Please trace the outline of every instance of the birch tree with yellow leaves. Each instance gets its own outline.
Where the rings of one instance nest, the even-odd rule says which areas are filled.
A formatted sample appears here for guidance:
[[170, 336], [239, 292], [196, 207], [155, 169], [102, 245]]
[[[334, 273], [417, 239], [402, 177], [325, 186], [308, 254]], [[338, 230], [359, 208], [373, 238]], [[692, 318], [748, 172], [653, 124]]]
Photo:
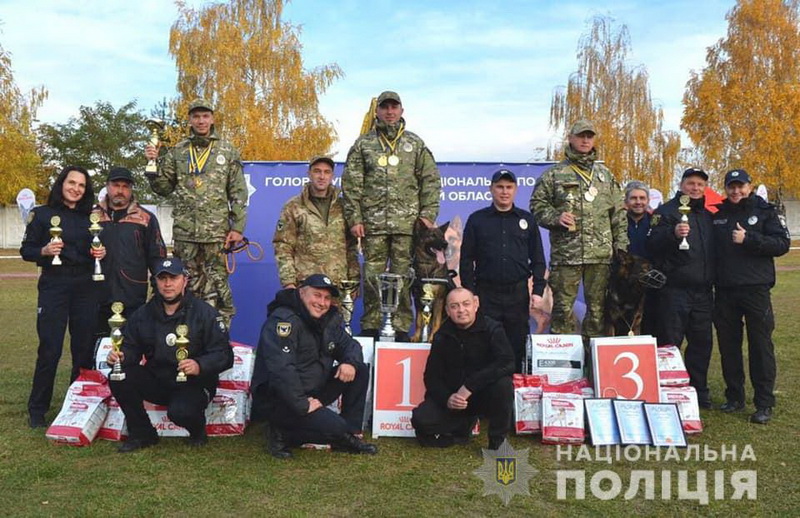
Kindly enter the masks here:
[[705, 167], [718, 173], [718, 177], [733, 168], [745, 168], [757, 183], [762, 183], [775, 192], [779, 200], [787, 195], [800, 193], [800, 148], [797, 144], [800, 122], [800, 20], [798, 16], [798, 0], [741, 0], [727, 14], [728, 26], [727, 36], [708, 49], [705, 68], [699, 72], [692, 72], [683, 99], [685, 107], [681, 125], [703, 157]]
[[648, 74], [644, 66], [631, 67], [628, 62], [632, 46], [626, 25], [615, 26], [612, 19], [604, 16], [593, 17], [590, 30], [580, 38], [577, 52], [578, 70], [570, 76], [567, 85], [556, 89], [551, 100], [550, 127], [566, 135], [572, 123], [579, 118], [589, 119], [594, 123], [598, 133], [597, 141], [598, 157], [605, 162], [620, 182], [635, 179], [643, 180], [666, 193], [678, 166], [678, 155], [680, 151], [680, 138], [677, 132], [663, 130], [663, 111], [651, 98]]
[[307, 160], [313, 155], [327, 153], [336, 139], [335, 128], [319, 113], [319, 98], [335, 80], [343, 75], [336, 63], [305, 69], [298, 27], [282, 20], [284, 0], [230, 0], [226, 3], [211, 4], [198, 10], [187, 7], [184, 2], [178, 0], [179, 17], [170, 30], [169, 52], [175, 58], [178, 73], [177, 88], [179, 94], [174, 113], [184, 115], [192, 98], [204, 97], [215, 105], [215, 125], [241, 152], [244, 158], [250, 160]]

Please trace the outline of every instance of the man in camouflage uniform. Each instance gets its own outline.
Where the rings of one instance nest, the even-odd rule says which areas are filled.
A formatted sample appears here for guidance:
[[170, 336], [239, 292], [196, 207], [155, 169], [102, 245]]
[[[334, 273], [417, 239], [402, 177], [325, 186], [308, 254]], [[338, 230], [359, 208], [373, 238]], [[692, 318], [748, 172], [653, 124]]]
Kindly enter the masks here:
[[[380, 298], [377, 287], [377, 275], [387, 270], [395, 274], [408, 275], [411, 268], [412, 229], [416, 219], [420, 217], [427, 226], [432, 227], [438, 214], [441, 188], [439, 173], [432, 154], [416, 134], [406, 131], [402, 105], [398, 93], [385, 91], [378, 96], [374, 129], [358, 138], [348, 153], [342, 181], [344, 196], [345, 217], [353, 237], [362, 238], [365, 258], [364, 314], [361, 322], [362, 334], [373, 333], [380, 325]], [[394, 323], [398, 331], [398, 340], [402, 341], [412, 322], [410, 294], [410, 279], [406, 279], [401, 290], [399, 307], [394, 316]]]
[[[207, 100], [195, 99], [189, 106], [190, 135], [158, 159], [158, 172], [147, 177], [154, 192], [162, 196], [172, 195], [174, 252], [184, 263], [190, 273], [190, 288], [194, 294], [218, 309], [228, 325], [235, 314], [223, 249], [232, 247], [242, 240], [246, 219], [248, 192], [242, 169], [240, 154], [232, 144], [220, 138], [215, 132], [213, 108]], [[144, 153], [149, 160], [158, 158], [158, 150], [149, 144]]]
[[602, 336], [605, 297], [609, 276], [609, 267], [615, 250], [626, 250], [628, 246], [627, 223], [622, 193], [610, 170], [596, 161], [597, 155], [594, 145], [596, 132], [592, 123], [586, 120], [579, 120], [571, 126], [565, 160], [546, 170], [537, 181], [530, 202], [530, 209], [541, 226], [549, 230], [551, 250], [549, 283], [552, 288], [554, 298], [551, 331], [557, 334], [573, 333], [575, 329], [573, 306], [582, 280], [587, 310], [582, 329], [585, 345], [590, 337]]
[[351, 237], [346, 226], [340, 190], [332, 185], [335, 165], [332, 159], [323, 156], [312, 159], [308, 171], [309, 181], [303, 188], [301, 193], [287, 201], [281, 212], [273, 238], [273, 244], [281, 284], [284, 289], [296, 288], [304, 278], [322, 270], [338, 287], [342, 280], [359, 280], [359, 269], [355, 253], [355, 238]]

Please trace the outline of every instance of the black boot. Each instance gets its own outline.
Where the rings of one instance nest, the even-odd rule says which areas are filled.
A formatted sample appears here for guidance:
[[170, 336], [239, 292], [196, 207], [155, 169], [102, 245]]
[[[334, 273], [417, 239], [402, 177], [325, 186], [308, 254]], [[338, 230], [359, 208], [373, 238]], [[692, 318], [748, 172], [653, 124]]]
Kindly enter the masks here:
[[378, 449], [375, 445], [363, 442], [352, 434], [346, 433], [338, 439], [332, 442], [332, 450], [337, 451], [342, 451], [357, 454], [368, 454], [373, 455], [377, 453]]
[[159, 442], [159, 437], [155, 434], [151, 436], [143, 439], [129, 438], [121, 444], [117, 451], [120, 453], [128, 453], [152, 446]]
[[44, 415], [31, 413], [29, 416], [29, 424], [30, 428], [34, 429], [39, 428], [43, 428], [48, 427]]
[[758, 408], [756, 412], [750, 416], [750, 422], [758, 424], [767, 424], [771, 419], [773, 411], [772, 407], [764, 407]]
[[506, 439], [505, 436], [489, 436], [488, 449], [490, 450], [498, 450]]
[[272, 423], [267, 424], [268, 444], [268, 449], [270, 454], [277, 459], [287, 459], [292, 457], [292, 454], [289, 448], [289, 446], [283, 434], [282, 430]]
[[190, 447], [194, 447], [198, 448], [206, 445], [208, 441], [207, 431], [206, 433], [205, 427], [203, 427], [200, 432], [190, 433], [190, 437], [186, 438], [186, 442]]

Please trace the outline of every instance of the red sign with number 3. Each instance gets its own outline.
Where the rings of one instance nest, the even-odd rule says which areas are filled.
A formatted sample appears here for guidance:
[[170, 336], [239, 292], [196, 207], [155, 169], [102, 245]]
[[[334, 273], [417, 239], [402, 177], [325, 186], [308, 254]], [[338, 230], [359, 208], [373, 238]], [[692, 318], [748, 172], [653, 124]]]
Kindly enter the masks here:
[[633, 336], [635, 337], [595, 338], [591, 340], [592, 358], [594, 377], [595, 396], [602, 398], [616, 398], [632, 400], [641, 400], [654, 403], [659, 403], [659, 377], [657, 363], [656, 340], [649, 336]]

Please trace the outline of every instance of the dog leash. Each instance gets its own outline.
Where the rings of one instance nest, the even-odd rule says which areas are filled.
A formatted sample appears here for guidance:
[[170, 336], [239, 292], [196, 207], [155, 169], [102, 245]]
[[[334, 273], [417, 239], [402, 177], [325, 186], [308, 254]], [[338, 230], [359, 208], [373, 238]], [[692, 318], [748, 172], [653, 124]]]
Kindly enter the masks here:
[[254, 262], [260, 261], [264, 255], [263, 247], [258, 242], [248, 240], [245, 236], [243, 239], [239, 243], [229, 247], [223, 247], [222, 252], [225, 256], [226, 269], [229, 275], [234, 273], [236, 268], [236, 259], [235, 254], [243, 252], [246, 252], [250, 260]]

